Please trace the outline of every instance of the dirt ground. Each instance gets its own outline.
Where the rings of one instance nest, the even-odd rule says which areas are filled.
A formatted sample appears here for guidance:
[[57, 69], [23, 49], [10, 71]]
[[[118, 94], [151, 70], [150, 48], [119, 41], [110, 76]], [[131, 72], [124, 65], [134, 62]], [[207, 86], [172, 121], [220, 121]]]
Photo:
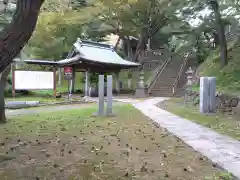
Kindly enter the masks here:
[[116, 116], [108, 118], [99, 118], [91, 117], [92, 113], [95, 112], [95, 108], [87, 108], [79, 110], [72, 110], [43, 113], [29, 116], [18, 116], [12, 119], [6, 124], [0, 126], [0, 180], [119, 180], [204, 180], [208, 177], [210, 179], [223, 179], [223, 171], [210, 162], [204, 157], [186, 145], [179, 139], [175, 137], [162, 128], [155, 124], [129, 105], [117, 105], [115, 109]]

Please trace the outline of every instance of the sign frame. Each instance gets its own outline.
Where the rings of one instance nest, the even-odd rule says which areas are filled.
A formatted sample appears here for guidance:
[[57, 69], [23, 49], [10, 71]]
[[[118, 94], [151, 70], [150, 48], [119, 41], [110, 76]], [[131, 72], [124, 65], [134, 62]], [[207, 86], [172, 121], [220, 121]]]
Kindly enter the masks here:
[[67, 80], [72, 80], [73, 78], [73, 69], [70, 65], [69, 67], [64, 67], [64, 79]]
[[[32, 70], [26, 70], [20, 69], [16, 69], [15, 64], [16, 63], [12, 63], [11, 65], [12, 77], [12, 96], [14, 99], [16, 95], [16, 91], [15, 87], [16, 83], [15, 84], [16, 79], [15, 75], [16, 77], [15, 71], [28, 71], [32, 72], [30, 71], [37, 72], [44, 72], [44, 71]], [[51, 88], [46, 88], [48, 89], [44, 88], [29, 89], [25, 88], [27, 89], [24, 88], [24, 90], [48, 90], [46, 89], [51, 90], [53, 90], [53, 95], [55, 98], [57, 93], [56, 86], [56, 67], [54, 67], [53, 66], [52, 71], [46, 71], [47, 72], [52, 72], [53, 78], [53, 87]]]

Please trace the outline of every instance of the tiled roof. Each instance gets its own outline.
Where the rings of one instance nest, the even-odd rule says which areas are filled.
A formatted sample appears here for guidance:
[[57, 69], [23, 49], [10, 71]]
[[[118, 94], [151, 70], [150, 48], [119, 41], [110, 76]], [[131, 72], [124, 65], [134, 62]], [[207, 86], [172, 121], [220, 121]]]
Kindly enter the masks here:
[[107, 44], [89, 41], [81, 41], [79, 38], [75, 43], [74, 45], [75, 49], [79, 54], [83, 62], [84, 60], [89, 61], [96, 62], [100, 63], [117, 65], [132, 66], [137, 66], [141, 65], [139, 64], [122, 59], [115, 51], [113, 47]]

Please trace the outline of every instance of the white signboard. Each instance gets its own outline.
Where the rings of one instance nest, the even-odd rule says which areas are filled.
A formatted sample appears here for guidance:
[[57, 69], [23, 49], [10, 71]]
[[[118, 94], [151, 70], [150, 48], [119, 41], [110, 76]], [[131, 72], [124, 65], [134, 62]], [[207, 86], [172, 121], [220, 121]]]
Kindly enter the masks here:
[[54, 76], [53, 72], [39, 71], [17, 71], [16, 69], [15, 74], [15, 90], [46, 90], [53, 89], [54, 87]]

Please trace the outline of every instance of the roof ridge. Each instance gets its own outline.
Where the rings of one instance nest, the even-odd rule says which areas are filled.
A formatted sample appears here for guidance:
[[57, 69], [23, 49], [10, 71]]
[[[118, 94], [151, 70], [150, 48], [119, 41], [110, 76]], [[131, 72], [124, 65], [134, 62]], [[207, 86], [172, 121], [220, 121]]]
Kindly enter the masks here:
[[83, 45], [92, 46], [105, 48], [109, 49], [113, 49], [113, 47], [111, 45], [103, 43], [91, 41], [89, 40], [80, 40], [82, 41], [78, 41]]

